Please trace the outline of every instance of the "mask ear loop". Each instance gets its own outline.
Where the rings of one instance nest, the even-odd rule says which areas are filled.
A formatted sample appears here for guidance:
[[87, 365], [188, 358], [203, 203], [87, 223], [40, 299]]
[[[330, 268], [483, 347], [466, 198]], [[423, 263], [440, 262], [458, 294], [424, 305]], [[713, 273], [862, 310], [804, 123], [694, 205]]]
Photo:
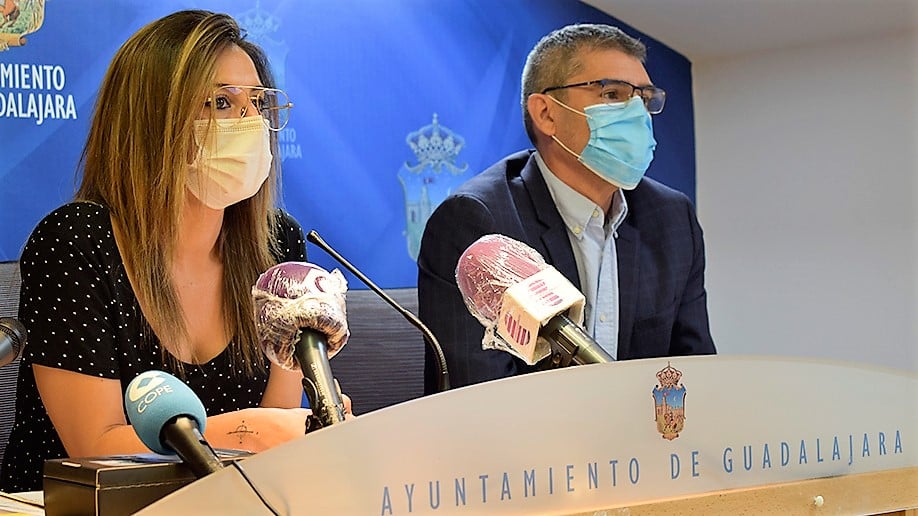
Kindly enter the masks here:
[[573, 156], [579, 160], [581, 160], [581, 156], [576, 153], [573, 151], [563, 143], [554, 135], [550, 137], [557, 143], [565, 150]]
[[[561, 106], [570, 111], [583, 116], [587, 118], [592, 118], [588, 114], [576, 110], [557, 99], [551, 95], [545, 94], [550, 98], [556, 103]], [[551, 135], [551, 138], [557, 143], [565, 150], [581, 162], [581, 156], [573, 151], [556, 137], [555, 135]]]
[[592, 118], [591, 116], [584, 112], [575, 109], [569, 106], [552, 96], [553, 95], [544, 94], [553, 100], [554, 102], [568, 110], [575, 113], [588, 118]]

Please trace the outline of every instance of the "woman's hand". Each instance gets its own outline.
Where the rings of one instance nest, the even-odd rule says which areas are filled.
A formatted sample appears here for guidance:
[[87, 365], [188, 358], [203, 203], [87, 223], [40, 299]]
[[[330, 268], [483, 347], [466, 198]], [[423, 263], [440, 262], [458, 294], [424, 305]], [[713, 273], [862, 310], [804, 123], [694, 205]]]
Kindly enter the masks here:
[[352, 407], [352, 401], [350, 397], [342, 393], [341, 395], [345, 408], [345, 420], [351, 420], [356, 418], [357, 416], [353, 414]]

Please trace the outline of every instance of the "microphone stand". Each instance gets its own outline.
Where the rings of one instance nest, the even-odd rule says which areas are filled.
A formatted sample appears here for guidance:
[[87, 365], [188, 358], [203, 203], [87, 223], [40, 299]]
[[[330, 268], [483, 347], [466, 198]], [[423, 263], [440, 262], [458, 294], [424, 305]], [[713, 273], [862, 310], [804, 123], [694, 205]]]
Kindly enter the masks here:
[[391, 306], [422, 333], [425, 343], [434, 351], [440, 371], [438, 382], [438, 390], [442, 392], [450, 389], [447, 366], [445, 356], [437, 339], [429, 329], [420, 319], [399, 304], [348, 261], [321, 238], [316, 231], [312, 230], [306, 235], [308, 241], [318, 246], [354, 275]]

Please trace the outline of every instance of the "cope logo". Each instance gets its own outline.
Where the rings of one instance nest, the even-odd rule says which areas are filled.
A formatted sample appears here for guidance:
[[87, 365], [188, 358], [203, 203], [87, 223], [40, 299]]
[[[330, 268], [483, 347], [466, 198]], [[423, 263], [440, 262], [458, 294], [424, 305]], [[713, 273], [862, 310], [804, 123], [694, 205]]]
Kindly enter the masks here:
[[142, 413], [159, 397], [164, 394], [168, 394], [173, 392], [171, 385], [165, 384], [166, 380], [161, 372], [157, 371], [149, 371], [140, 374], [130, 384], [128, 390], [128, 398], [132, 404], [136, 404], [137, 413]]

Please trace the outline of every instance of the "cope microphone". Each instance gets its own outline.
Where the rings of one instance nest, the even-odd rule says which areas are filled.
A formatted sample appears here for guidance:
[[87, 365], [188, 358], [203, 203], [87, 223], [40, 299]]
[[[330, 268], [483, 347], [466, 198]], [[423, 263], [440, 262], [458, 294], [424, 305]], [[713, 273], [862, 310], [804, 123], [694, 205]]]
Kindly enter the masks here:
[[20, 354], [26, 343], [27, 337], [27, 333], [25, 327], [17, 320], [13, 318], [5, 317], [0, 319], [0, 367], [4, 366], [14, 361]]
[[312, 411], [306, 422], [306, 432], [343, 422], [345, 418], [344, 404], [328, 362], [345, 344], [349, 335], [345, 310], [346, 281], [339, 271], [328, 272], [318, 266], [303, 262], [284, 262], [270, 268], [261, 275], [252, 290], [255, 307], [259, 343], [265, 354], [273, 363], [287, 370], [301, 370], [303, 374], [303, 387]]
[[223, 468], [223, 464], [203, 436], [206, 423], [206, 412], [198, 396], [183, 382], [174, 376], [163, 371], [151, 370], [140, 374], [131, 381], [125, 392], [124, 401], [128, 419], [141, 441], [151, 450], [157, 453], [167, 455], [177, 454], [188, 466], [196, 477], [200, 478]]
[[541, 365], [545, 368], [565, 367], [572, 364], [608, 363], [615, 360], [577, 323], [583, 320], [584, 296], [555, 268], [547, 264], [539, 253], [524, 243], [499, 234], [484, 235], [469, 246], [460, 257], [456, 269], [456, 281], [468, 309], [486, 329], [482, 347], [506, 351], [533, 365], [547, 358]]

